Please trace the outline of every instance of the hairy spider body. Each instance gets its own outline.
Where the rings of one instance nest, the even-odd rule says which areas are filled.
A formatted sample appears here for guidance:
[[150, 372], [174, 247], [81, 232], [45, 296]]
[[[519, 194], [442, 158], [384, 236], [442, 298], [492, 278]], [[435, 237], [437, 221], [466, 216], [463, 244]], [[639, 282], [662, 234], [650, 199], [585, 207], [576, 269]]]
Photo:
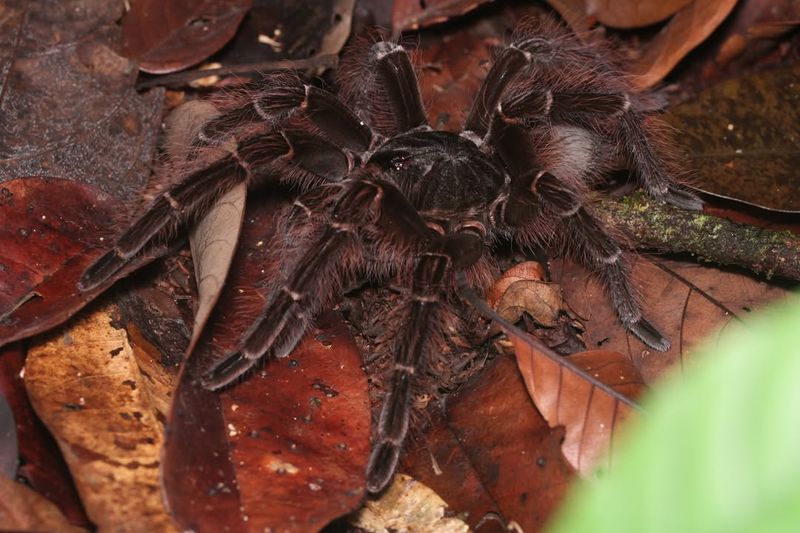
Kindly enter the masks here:
[[374, 493], [384, 488], [394, 472], [408, 428], [412, 380], [435, 349], [448, 311], [470, 279], [483, 292], [488, 251], [498, 236], [510, 236], [525, 245], [547, 244], [560, 234], [571, 252], [597, 272], [622, 323], [646, 344], [661, 351], [670, 344], [641, 314], [623, 253], [586, 203], [588, 187], [622, 159], [634, 170], [643, 189], [654, 198], [694, 209], [699, 201], [671, 184], [661, 149], [669, 144], [662, 131], [645, 120], [652, 107], [645, 97], [637, 96], [598, 46], [588, 46], [553, 22], [522, 25], [488, 71], [460, 134], [432, 130], [428, 125], [414, 69], [404, 47], [383, 40], [356, 43], [341, 61], [338, 96], [285, 73], [266, 76], [258, 89], [234, 93], [221, 103], [219, 116], [206, 122], [175, 171], [179, 179], [155, 197], [109, 250], [84, 273], [79, 287], [89, 289], [111, 276], [154, 239], [170, 230], [237, 183], [268, 184], [276, 180], [293, 186], [298, 192], [290, 213], [283, 219], [288, 250], [262, 315], [243, 335], [237, 352], [223, 355], [201, 380], [210, 390], [225, 387], [252, 369], [261, 358], [288, 356], [306, 332], [316, 314], [333, 302], [345, 281], [358, 274], [379, 282], [394, 277], [407, 287], [393, 346], [395, 364], [377, 428], [367, 473], [367, 489]]

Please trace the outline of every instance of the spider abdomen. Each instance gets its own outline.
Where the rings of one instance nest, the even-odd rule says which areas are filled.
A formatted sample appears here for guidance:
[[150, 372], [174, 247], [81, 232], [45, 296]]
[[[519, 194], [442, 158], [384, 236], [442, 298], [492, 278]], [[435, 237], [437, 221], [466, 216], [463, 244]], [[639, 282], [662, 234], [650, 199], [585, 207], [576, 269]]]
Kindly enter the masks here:
[[496, 199], [505, 181], [505, 173], [471, 141], [457, 134], [441, 131], [415, 131], [391, 139], [378, 149], [369, 162], [378, 165], [384, 173], [392, 179], [421, 213], [432, 212], [443, 214], [456, 213], [484, 208]]

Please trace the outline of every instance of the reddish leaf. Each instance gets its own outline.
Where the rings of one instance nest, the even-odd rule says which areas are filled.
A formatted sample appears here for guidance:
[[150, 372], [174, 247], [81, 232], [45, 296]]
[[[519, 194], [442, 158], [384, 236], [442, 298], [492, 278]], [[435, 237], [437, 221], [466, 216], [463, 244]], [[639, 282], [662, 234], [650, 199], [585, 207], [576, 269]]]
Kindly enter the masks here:
[[464, 14], [491, 0], [429, 0], [425, 1], [415, 0], [397, 0], [394, 4], [392, 16], [392, 27], [394, 31], [412, 30], [446, 21], [450, 18]]
[[637, 86], [643, 89], [653, 86], [660, 81], [693, 49], [705, 40], [721, 24], [736, 4], [736, 0], [721, 0], [710, 2], [703, 0], [694, 0], [676, 14], [650, 43], [642, 57], [630, 66], [630, 70], [635, 76], [634, 81]]
[[429, 67], [423, 71], [420, 80], [422, 95], [425, 102], [430, 123], [436, 128], [452, 131], [459, 131], [471, 106], [475, 95], [488, 70], [489, 48], [479, 34], [468, 29], [457, 32], [448, 39], [436, 41], [420, 50], [419, 57], [420, 63]]
[[76, 284], [81, 274], [99, 254], [95, 249], [108, 246], [111, 241], [113, 221], [120, 209], [120, 204], [110, 196], [92, 187], [79, 183], [60, 179], [26, 178], [0, 184], [0, 249], [4, 250], [0, 263], [0, 345], [44, 331], [66, 320], [114, 282], [153, 258], [143, 258], [95, 290], [84, 293], [78, 291]]
[[693, 0], [628, 0], [624, 1], [614, 0], [589, 0], [585, 3], [590, 5], [590, 11], [596, 17], [598, 21], [605, 25], [618, 28], [633, 28], [647, 26], [663, 20], [674, 14], [691, 2]]
[[787, 291], [746, 275], [685, 262], [654, 260], [638, 256], [633, 266], [634, 283], [638, 287], [646, 316], [672, 341], [672, 349], [665, 353], [652, 351], [624, 329], [611, 309], [607, 296], [593, 277], [589, 276], [585, 270], [569, 262], [555, 263], [552, 271], [561, 284], [568, 307], [581, 319], [586, 329], [583, 337], [588, 347], [599, 347], [624, 354], [638, 367], [647, 382], [654, 380], [668, 368], [684, 364], [694, 346], [710, 336], [717, 336], [729, 321], [742, 319], [751, 311], [769, 302], [788, 295]]
[[177, 71], [200, 62], [223, 47], [234, 35], [241, 21], [251, 6], [251, 0], [205, 0], [201, 1], [183, 0], [164, 2], [160, 0], [137, 0], [123, 19], [123, 54], [139, 63], [141, 70], [151, 73], [161, 74]]
[[214, 359], [232, 350], [259, 312], [266, 295], [262, 280], [275, 274], [274, 251], [275, 239], [273, 218], [280, 207], [276, 202], [257, 197], [250, 202], [239, 245], [224, 291], [194, 354], [188, 360], [175, 395], [164, 459], [163, 477], [170, 508], [182, 527], [211, 529], [245, 523], [255, 530], [265, 529], [317, 530], [334, 518], [354, 509], [364, 496], [364, 475], [370, 442], [370, 420], [366, 381], [357, 348], [338, 318], [320, 320], [320, 330], [313, 331], [289, 358], [270, 362], [260, 372], [220, 395], [203, 390], [194, 378]]
[[[502, 356], [474, 380], [448, 399], [446, 419], [435, 425], [404, 458], [402, 470], [431, 487], [445, 500], [454, 512], [465, 514], [469, 525], [474, 528], [484, 519], [495, 513], [507, 524], [514, 520], [524, 531], [539, 531], [559, 503], [573, 472], [562, 456], [559, 444], [564, 433], [560, 430], [551, 430], [533, 405], [515, 364], [509, 357]], [[507, 531], [498, 523], [496, 528], [481, 527], [477, 530]]]
[[24, 354], [18, 343], [0, 350], [0, 394], [7, 399], [13, 411], [19, 445], [19, 451], [22, 462], [18, 472], [35, 491], [55, 504], [72, 524], [87, 527], [89, 523], [57, 444], [34, 412], [28, 398], [21, 375], [24, 364]]

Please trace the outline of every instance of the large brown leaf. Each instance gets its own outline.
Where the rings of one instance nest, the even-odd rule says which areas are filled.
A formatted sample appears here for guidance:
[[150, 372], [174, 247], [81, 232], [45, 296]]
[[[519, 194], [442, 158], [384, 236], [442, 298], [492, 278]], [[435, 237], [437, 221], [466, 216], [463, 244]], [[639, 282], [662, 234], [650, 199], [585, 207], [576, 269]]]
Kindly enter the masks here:
[[[615, 440], [620, 434], [621, 424], [637, 411], [630, 398], [639, 393], [644, 384], [638, 370], [623, 354], [606, 350], [597, 350], [575, 354], [563, 359], [540, 344], [530, 342], [530, 338], [507, 331], [513, 344], [517, 362], [528, 390], [536, 406], [551, 427], [563, 426], [565, 430], [562, 450], [567, 461], [583, 475], [588, 475], [602, 465], [608, 466], [612, 463]], [[576, 372], [576, 368], [584, 372]]]
[[552, 270], [554, 277], [561, 283], [566, 304], [581, 320], [586, 328], [583, 337], [588, 348], [601, 348], [622, 353], [637, 366], [648, 384], [669, 368], [687, 362], [692, 349], [710, 336], [716, 337], [730, 320], [742, 320], [753, 310], [777, 299], [789, 296], [787, 291], [746, 274], [721, 270], [688, 262], [670, 261], [638, 256], [633, 266], [634, 283], [639, 291], [645, 314], [657, 328], [672, 341], [672, 348], [666, 353], [656, 352], [644, 345], [622, 327], [612, 310], [606, 295], [596, 280], [583, 269], [570, 262], [556, 262]]
[[251, 0], [176, 0], [165, 2], [158, 0], [139, 0], [133, 3], [123, 19], [122, 28], [123, 45], [122, 52], [125, 56], [138, 62], [141, 69], [146, 72], [161, 74], [177, 71], [200, 62], [220, 49], [232, 39], [239, 25], [251, 6]]
[[195, 352], [189, 358], [176, 391], [164, 459], [163, 478], [170, 509], [180, 526], [205, 531], [245, 524], [257, 530], [268, 527], [279, 530], [315, 531], [334, 518], [354, 509], [364, 496], [364, 474], [369, 447], [370, 421], [366, 379], [360, 367], [361, 360], [354, 343], [339, 319], [320, 319], [318, 330], [313, 330], [298, 349], [287, 359], [268, 362], [264, 369], [223, 393], [204, 391], [195, 379], [213, 360], [237, 348], [241, 336], [258, 315], [267, 295], [262, 281], [276, 275], [275, 228], [274, 218], [282, 206], [278, 201], [255, 197], [248, 203], [248, 213], [228, 281]]
[[101, 530], [128, 531], [175, 531], [163, 507], [159, 481], [159, 453], [163, 438], [163, 429], [157, 418], [155, 395], [158, 390], [149, 386], [153, 376], [142, 373], [124, 331], [113, 326], [118, 320], [112, 309], [101, 309], [90, 314], [32, 347], [28, 353], [25, 370], [25, 385], [34, 408], [56, 438], [72, 473], [88, 515]]
[[94, 185], [120, 199], [135, 198], [147, 181], [154, 152], [163, 99], [161, 90], [140, 94], [132, 88], [138, 71], [133, 63], [117, 55], [113, 49], [120, 30], [116, 23], [123, 10], [123, 1], [95, 2], [68, 0], [57, 2], [13, 0], [5, 3], [0, 25], [3, 52], [0, 56], [0, 181], [26, 176], [58, 176]]
[[796, 170], [800, 164], [800, 111], [797, 104], [800, 93], [800, 66], [795, 65], [724, 81], [702, 92], [694, 99], [672, 108], [666, 117], [670, 124], [682, 131], [679, 140], [688, 156], [697, 186], [710, 192], [774, 209], [800, 211], [800, 182]]
[[112, 236], [112, 221], [119, 216], [120, 204], [111, 197], [95, 188], [80, 183], [57, 179], [30, 178], [14, 180], [0, 185], [0, 295], [0, 345], [47, 330], [66, 320], [118, 279], [153, 258], [143, 257], [96, 289], [85, 293], [78, 291], [76, 284], [81, 274], [99, 255], [98, 248], [107, 248]]
[[547, 519], [560, 502], [573, 471], [560, 452], [563, 430], [550, 428], [533, 404], [515, 363], [510, 357], [502, 356], [448, 399], [446, 418], [434, 418], [432, 428], [421, 438], [415, 439], [404, 457], [401, 469], [432, 488], [447, 502], [453, 512], [465, 514], [468, 524], [479, 531], [508, 531], [501, 525], [516, 522], [523, 531], [540, 531]]

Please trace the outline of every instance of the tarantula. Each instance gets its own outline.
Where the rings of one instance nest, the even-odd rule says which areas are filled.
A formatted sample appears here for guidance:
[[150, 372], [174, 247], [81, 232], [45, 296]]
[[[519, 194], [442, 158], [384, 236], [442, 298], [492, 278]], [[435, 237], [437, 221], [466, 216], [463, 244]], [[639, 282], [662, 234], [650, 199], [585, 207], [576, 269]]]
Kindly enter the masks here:
[[281, 276], [273, 282], [271, 296], [257, 321], [243, 335], [237, 351], [221, 358], [203, 377], [203, 385], [215, 391], [232, 383], [266, 357], [287, 357], [309, 328], [315, 315], [333, 302], [345, 281], [358, 274], [379, 282], [393, 277], [405, 285], [402, 322], [398, 327], [394, 347], [395, 365], [379, 419], [367, 473], [368, 491], [382, 491], [393, 474], [408, 429], [412, 380], [432, 351], [449, 307], [459, 301], [459, 291], [486, 290], [492, 243], [503, 235], [527, 246], [550, 242], [559, 235], [570, 251], [598, 273], [622, 325], [655, 350], [667, 350], [671, 343], [642, 315], [621, 248], [595, 216], [587, 202], [590, 186], [624, 159], [651, 198], [697, 209], [700, 201], [671, 182], [671, 162], [664, 154], [670, 143], [666, 132], [651, 116], [655, 107], [646, 96], [636, 94], [607, 52], [600, 45], [588, 45], [553, 21], [527, 22], [518, 27], [487, 73], [460, 134], [432, 130], [427, 121], [414, 68], [406, 50], [395, 42], [375, 38], [358, 42], [344, 54], [337, 77], [338, 94], [306, 83], [290, 72], [265, 75], [257, 88], [233, 92], [219, 102], [220, 115], [204, 123], [183, 160], [169, 168], [177, 175], [172, 185], [156, 196], [116, 241], [115, 246], [91, 265], [79, 281], [80, 290], [89, 290], [113, 275], [154, 239], [174, 229], [237, 183], [291, 185], [295, 192], [293, 207], [285, 218], [287, 252], [282, 255]]

